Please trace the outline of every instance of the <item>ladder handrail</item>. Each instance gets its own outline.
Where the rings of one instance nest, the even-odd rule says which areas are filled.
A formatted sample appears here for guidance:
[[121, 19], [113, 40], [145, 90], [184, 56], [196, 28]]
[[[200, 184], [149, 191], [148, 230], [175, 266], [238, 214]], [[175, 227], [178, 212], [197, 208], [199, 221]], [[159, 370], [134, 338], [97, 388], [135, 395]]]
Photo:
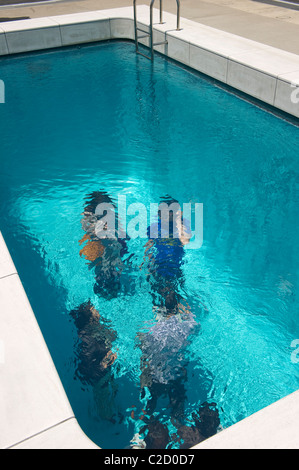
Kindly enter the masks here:
[[[151, 0], [150, 7], [150, 30], [149, 34], [150, 38], [150, 41], [151, 57], [153, 61], [154, 52], [153, 46], [153, 9], [155, 1], [156, 0]], [[137, 17], [137, 0], [133, 0], [134, 16], [135, 41], [136, 45], [136, 52], [138, 52], [138, 38]], [[177, 30], [180, 30], [180, 0], [176, 0], [177, 6]], [[163, 22], [163, 0], [160, 0], [160, 24], [164, 23]]]

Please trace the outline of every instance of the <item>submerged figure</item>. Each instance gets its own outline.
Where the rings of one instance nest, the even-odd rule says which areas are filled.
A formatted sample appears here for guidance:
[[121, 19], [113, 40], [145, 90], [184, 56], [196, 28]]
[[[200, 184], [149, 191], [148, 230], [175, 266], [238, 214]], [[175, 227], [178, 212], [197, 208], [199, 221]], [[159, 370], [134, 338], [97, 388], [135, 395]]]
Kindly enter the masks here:
[[203, 402], [196, 411], [192, 413], [192, 423], [180, 426], [175, 435], [170, 433], [166, 424], [161, 423], [157, 417], [152, 416], [147, 420], [147, 424], [140, 429], [139, 433], [136, 433], [131, 441], [131, 448], [140, 449], [140, 448], [155, 449], [165, 449], [170, 444], [174, 444], [181, 449], [188, 449], [198, 444], [208, 438], [216, 434], [221, 428], [219, 414], [215, 403]]
[[[114, 411], [112, 403], [116, 392], [111, 367], [116, 359], [116, 354], [112, 352], [112, 344], [117, 336], [115, 331], [111, 329], [109, 322], [105, 321], [89, 300], [70, 312], [76, 326], [79, 340], [77, 351], [77, 367], [76, 374], [82, 383], [93, 386], [95, 402], [101, 418], [112, 419]], [[102, 226], [104, 233], [100, 239], [97, 235], [97, 225], [99, 220], [103, 220], [105, 213], [96, 211], [100, 204], [115, 217], [115, 207], [109, 195], [101, 191], [92, 193], [88, 196], [81, 222], [85, 234], [79, 243], [84, 245], [79, 254], [88, 261], [89, 269], [95, 268], [95, 279], [94, 292], [108, 299], [116, 297], [120, 288], [120, 277], [123, 267], [122, 256], [127, 252], [125, 241], [116, 239], [116, 232], [108, 232], [109, 227]]]
[[76, 374], [82, 383], [93, 387], [96, 406], [100, 416], [105, 419], [111, 419], [114, 413], [113, 402], [116, 390], [111, 370], [112, 365], [116, 359], [116, 354], [112, 352], [112, 346], [117, 336], [116, 332], [111, 328], [109, 322], [100, 317], [99, 313], [93, 306], [89, 300], [70, 312], [77, 330], [79, 340], [76, 353], [77, 359], [77, 367]]
[[184, 277], [182, 268], [184, 263], [184, 246], [189, 243], [191, 236], [190, 223], [183, 218], [183, 214], [177, 201], [168, 197], [161, 201], [158, 212], [158, 219], [147, 230], [148, 240], [145, 246], [144, 260], [143, 264], [147, 263], [148, 273], [148, 280], [151, 286], [152, 296], [160, 295], [161, 290], [177, 291], [184, 287]]
[[187, 449], [200, 443], [201, 442], [217, 433], [221, 428], [219, 414], [216, 403], [212, 402], [212, 403], [205, 402], [199, 406], [197, 411], [192, 413], [192, 419], [194, 424], [190, 425], [184, 425], [179, 428], [176, 437], [176, 441], [181, 449]]
[[70, 312], [75, 324], [80, 342], [78, 346], [77, 355], [78, 360], [77, 375], [83, 383], [95, 386], [105, 375], [107, 371], [116, 359], [116, 354], [111, 351], [113, 342], [117, 336], [116, 332], [110, 328], [109, 323], [100, 317], [99, 313], [93, 306], [89, 300]]
[[[219, 415], [216, 404], [205, 402], [199, 406], [197, 411], [192, 413], [192, 419], [186, 417], [185, 407], [187, 391], [186, 392], [188, 358], [186, 349], [192, 336], [198, 332], [200, 326], [196, 321], [186, 301], [176, 293], [172, 291], [165, 294], [165, 298], [160, 307], [154, 305], [153, 310], [156, 316], [156, 323], [145, 333], [139, 333], [138, 338], [139, 346], [142, 352], [141, 359], [141, 373], [140, 377], [141, 401], [147, 396], [146, 406], [140, 418], [143, 424], [135, 438], [138, 442], [134, 444], [133, 438], [133, 447], [140, 447], [140, 442], [145, 448], [158, 449], [166, 448], [170, 444], [177, 446], [182, 449], [186, 449], [197, 444], [207, 438], [215, 434], [218, 430], [220, 423]], [[169, 432], [166, 423], [160, 422], [161, 415], [169, 414], [171, 424], [177, 432]], [[206, 374], [203, 372], [202, 383], [198, 383], [198, 387], [205, 389]], [[167, 404], [165, 408], [165, 399]]]
[[[156, 442], [158, 442], [159, 429], [165, 437], [165, 428], [157, 424], [154, 417], [159, 407], [159, 401], [167, 399], [170, 418], [172, 424], [177, 430], [184, 421], [186, 394], [185, 384], [187, 380], [187, 367], [188, 361], [184, 352], [189, 342], [189, 337], [197, 331], [198, 325], [190, 311], [187, 302], [176, 293], [172, 291], [165, 294], [164, 302], [159, 306], [154, 304], [153, 311], [156, 317], [154, 325], [149, 328], [148, 332], [138, 334], [138, 341], [142, 353], [141, 358], [141, 373], [140, 378], [141, 400], [148, 396], [146, 407], [142, 419], [145, 425], [142, 431], [150, 439], [151, 428], [155, 428]], [[152, 445], [148, 441], [147, 446]]]
[[[116, 297], [121, 288], [120, 277], [125, 266], [124, 259], [124, 255], [128, 253], [127, 247], [125, 239], [117, 237], [116, 225], [117, 221], [117, 215], [115, 211], [115, 205], [109, 195], [101, 190], [90, 194], [85, 207], [81, 224], [85, 234], [79, 243], [85, 244], [80, 253], [88, 262], [90, 270], [94, 268], [95, 278], [94, 292], [107, 299]], [[110, 228], [104, 217], [110, 217], [114, 222]], [[97, 208], [101, 205], [106, 208], [104, 212], [97, 213]], [[100, 238], [98, 232], [100, 226]], [[101, 220], [104, 221], [101, 227]]]
[[[149, 329], [147, 333], [138, 334], [139, 346], [142, 352], [140, 381], [142, 401], [149, 391], [146, 408], [141, 418], [144, 424], [140, 431], [144, 438], [144, 446], [151, 448], [165, 448], [171, 441], [179, 443], [180, 447], [187, 445], [194, 439], [200, 441], [200, 436], [204, 435], [202, 419], [198, 418], [192, 426], [186, 426], [185, 421], [185, 411], [187, 372], [188, 359], [186, 353], [190, 337], [198, 331], [199, 325], [196, 321], [187, 302], [181, 294], [184, 286], [183, 266], [184, 248], [191, 238], [190, 227], [177, 206], [171, 206], [175, 208], [169, 219], [169, 228], [163, 221], [163, 216], [160, 211], [157, 222], [148, 229], [149, 240], [145, 246], [145, 254], [144, 263], [148, 259], [148, 280], [150, 284], [153, 301], [153, 313], [156, 321]], [[157, 417], [158, 401], [167, 399], [171, 423], [177, 431], [175, 437], [168, 434], [167, 426], [161, 423]], [[217, 410], [213, 410], [213, 434], [217, 430], [219, 418]], [[140, 446], [141, 438], [138, 433], [137, 438]], [[168, 205], [176, 202], [168, 199]], [[205, 404], [204, 409], [211, 405]]]

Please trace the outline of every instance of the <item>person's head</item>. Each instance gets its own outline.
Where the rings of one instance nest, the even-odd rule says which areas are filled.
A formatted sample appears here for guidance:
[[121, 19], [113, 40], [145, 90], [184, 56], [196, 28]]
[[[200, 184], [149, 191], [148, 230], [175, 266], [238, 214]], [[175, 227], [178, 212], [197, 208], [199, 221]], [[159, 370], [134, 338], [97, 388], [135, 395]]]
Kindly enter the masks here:
[[176, 440], [179, 444], [179, 448], [182, 449], [189, 449], [194, 446], [206, 439], [200, 434], [200, 433], [196, 427], [188, 425], [181, 425], [177, 432]]
[[194, 420], [195, 424], [201, 435], [207, 438], [212, 436], [216, 433], [218, 428], [220, 424], [220, 419], [219, 414], [216, 403], [211, 403], [205, 402], [199, 407], [198, 411], [193, 413], [192, 416]]
[[182, 222], [182, 211], [179, 202], [175, 199], [170, 196], [166, 196], [161, 198], [159, 205], [158, 212], [158, 216], [159, 220], [167, 225], [167, 221], [169, 225], [169, 233], [170, 237], [179, 238], [179, 234], [178, 225], [179, 221]]
[[77, 308], [71, 311], [70, 314], [71, 316], [74, 320], [75, 325], [78, 331], [80, 331], [85, 328], [87, 324], [91, 323], [93, 321], [99, 321], [100, 317], [99, 313], [98, 312], [93, 306], [90, 301], [89, 301], [82, 304]]
[[155, 300], [155, 304], [158, 300], [158, 306], [161, 307], [165, 307], [168, 313], [175, 313], [176, 310], [182, 298], [179, 293], [175, 291], [173, 286], [167, 284], [160, 288], [159, 288], [157, 293], [158, 295], [156, 299]]
[[[83, 216], [81, 223], [83, 230], [90, 236], [94, 238], [115, 238], [115, 221], [116, 223], [115, 205], [110, 196], [104, 191], [95, 191], [88, 195], [86, 199]], [[108, 212], [110, 218], [113, 222], [113, 224], [109, 224], [108, 228], [107, 218]]]
[[84, 211], [92, 214], [95, 214], [96, 209], [99, 204], [101, 204], [105, 203], [113, 205], [115, 208], [115, 205], [110, 197], [107, 192], [103, 191], [95, 191], [91, 193], [84, 199], [86, 200], [86, 204], [84, 208]]
[[151, 416], [148, 423], [145, 427], [141, 429], [141, 433], [146, 434], [144, 440], [146, 444], [146, 449], [165, 449], [170, 442], [169, 432], [167, 426], [159, 421], [158, 418]]
[[169, 215], [169, 221], [172, 221], [175, 217], [178, 211], [176, 210], [180, 208], [179, 203], [177, 200], [168, 195], [167, 196], [161, 197], [159, 204], [158, 212], [158, 216], [160, 219], [163, 215], [163, 208], [167, 208], [168, 205], [168, 209], [167, 211]]
[[173, 291], [171, 291], [167, 293], [164, 299], [165, 306], [168, 311], [170, 311], [174, 310], [177, 306], [179, 302], [177, 293]]

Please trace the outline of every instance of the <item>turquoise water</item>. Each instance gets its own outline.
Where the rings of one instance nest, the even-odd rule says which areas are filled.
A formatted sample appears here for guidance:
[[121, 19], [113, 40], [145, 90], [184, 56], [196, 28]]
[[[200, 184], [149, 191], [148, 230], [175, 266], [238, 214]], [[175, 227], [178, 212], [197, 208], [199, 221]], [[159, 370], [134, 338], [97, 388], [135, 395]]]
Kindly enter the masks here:
[[[191, 307], [193, 318], [200, 327], [182, 347], [177, 356], [185, 371], [183, 410], [180, 414], [181, 424], [191, 425], [193, 413], [205, 402], [216, 403], [222, 428], [229, 426], [296, 390], [299, 384], [299, 365], [291, 362], [291, 342], [299, 336], [298, 297], [298, 142], [298, 128], [157, 56], [153, 68], [147, 59], [135, 56], [133, 45], [128, 43], [108, 43], [78, 48], [9, 58], [1, 61], [1, 77], [6, 87], [6, 103], [0, 106], [1, 129], [0, 226], [78, 421], [90, 438], [103, 448], [126, 448], [140, 427], [150, 391], [146, 389], [141, 392], [141, 352], [138, 342], [140, 332], [147, 333], [155, 324], [150, 284], [142, 264], [145, 239], [128, 240], [128, 257], [132, 255], [120, 279], [121, 287], [117, 295], [108, 298], [95, 291], [95, 273], [79, 253], [82, 248], [78, 243], [84, 235], [81, 222], [86, 196], [94, 191], [106, 191], [115, 202], [120, 194], [127, 197], [127, 202], [158, 203], [163, 196], [170, 195], [181, 203], [204, 203], [204, 239], [201, 249], [186, 250], [182, 267], [184, 282], [181, 294]], [[117, 336], [111, 350], [118, 356], [110, 368], [110, 390], [84, 383], [76, 372], [78, 365], [78, 335], [70, 312], [89, 299]], [[176, 433], [167, 396], [162, 392], [152, 416], [168, 427], [170, 437]], [[167, 446], [177, 448], [179, 444], [173, 436]], [[182, 389], [175, 392], [181, 398]]]

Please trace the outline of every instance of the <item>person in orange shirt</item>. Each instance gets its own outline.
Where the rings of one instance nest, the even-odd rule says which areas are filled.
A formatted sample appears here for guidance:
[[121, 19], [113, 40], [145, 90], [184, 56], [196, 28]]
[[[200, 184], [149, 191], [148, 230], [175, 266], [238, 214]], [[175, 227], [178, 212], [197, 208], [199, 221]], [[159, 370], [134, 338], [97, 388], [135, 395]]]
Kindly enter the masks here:
[[[124, 257], [128, 252], [125, 238], [118, 238], [116, 230], [110, 231], [107, 230], [107, 236], [97, 237], [97, 225], [101, 217], [96, 214], [97, 207], [101, 204], [105, 204], [113, 214], [112, 214], [115, 219], [115, 226], [118, 222], [117, 217], [116, 208], [110, 196], [105, 191], [98, 191], [90, 194], [87, 198], [87, 203], [84, 209], [83, 216], [81, 224], [85, 234], [79, 242], [83, 247], [80, 251], [80, 256], [85, 258], [88, 261], [89, 269], [94, 269], [95, 275], [95, 281], [94, 292], [107, 299], [115, 298], [121, 290], [121, 285], [120, 278], [125, 266]], [[105, 233], [105, 226], [102, 233]]]

